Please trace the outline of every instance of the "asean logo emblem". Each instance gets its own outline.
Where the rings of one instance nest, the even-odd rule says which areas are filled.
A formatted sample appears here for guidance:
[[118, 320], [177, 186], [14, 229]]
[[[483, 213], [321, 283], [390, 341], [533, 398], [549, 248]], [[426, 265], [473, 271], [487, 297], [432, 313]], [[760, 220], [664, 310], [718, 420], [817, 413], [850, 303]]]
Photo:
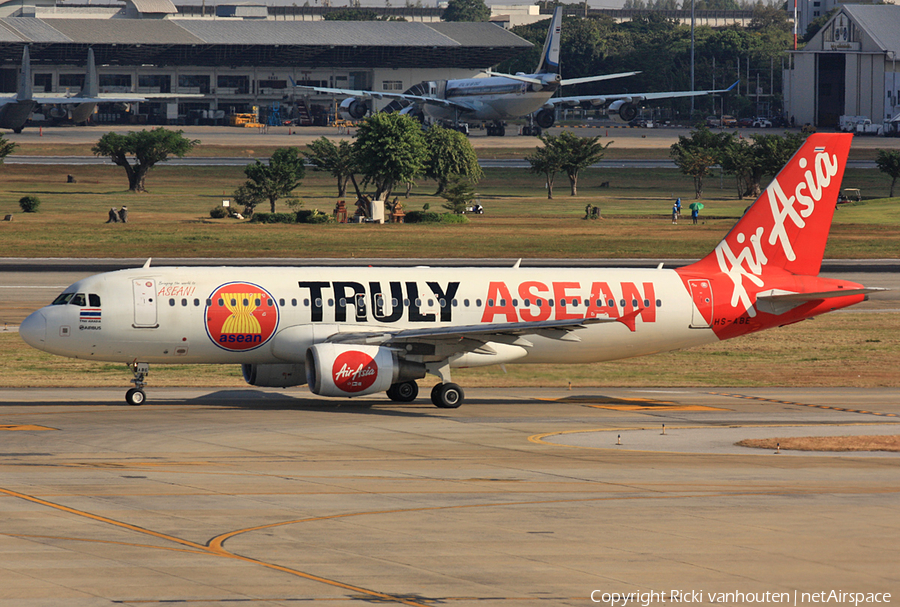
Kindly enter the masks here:
[[337, 356], [333, 365], [332, 374], [335, 386], [342, 391], [351, 393], [365, 390], [373, 385], [378, 375], [378, 366], [374, 359], [366, 353], [357, 351], [347, 351]]
[[248, 351], [259, 347], [268, 341], [276, 331], [279, 321], [279, 311], [273, 297], [264, 289], [251, 283], [235, 282], [218, 287], [209, 298], [205, 313], [206, 330], [211, 340], [223, 349], [231, 351]]

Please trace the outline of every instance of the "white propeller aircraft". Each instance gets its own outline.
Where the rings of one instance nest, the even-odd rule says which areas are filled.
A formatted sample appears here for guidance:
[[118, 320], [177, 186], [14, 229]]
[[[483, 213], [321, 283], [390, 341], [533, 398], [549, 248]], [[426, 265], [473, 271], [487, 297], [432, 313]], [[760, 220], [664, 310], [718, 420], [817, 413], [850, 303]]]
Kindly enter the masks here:
[[108, 95], [99, 93], [99, 83], [92, 49], [88, 48], [88, 61], [84, 87], [79, 95], [60, 95], [34, 94], [33, 89], [29, 47], [24, 45], [21, 69], [16, 93], [0, 94], [0, 128], [12, 129], [15, 133], [20, 133], [34, 110], [39, 106], [50, 106], [52, 115], [56, 118], [67, 117], [77, 123], [86, 121], [93, 112], [97, 104], [102, 102], [117, 103], [127, 103], [147, 100], [141, 95]]
[[852, 138], [850, 134], [813, 134], [717, 247], [701, 261], [676, 269], [641, 269], [501, 268], [343, 267], [275, 268], [245, 267], [154, 267], [150, 265], [92, 276], [70, 286], [50, 305], [30, 314], [20, 327], [20, 335], [31, 346], [54, 354], [88, 360], [126, 362], [132, 367], [135, 387], [126, 394], [128, 404], [142, 404], [149, 363], [232, 363], [242, 365], [245, 380], [255, 386], [284, 387], [306, 384], [317, 396], [352, 397], [386, 391], [391, 400], [409, 402], [418, 396], [417, 380], [429, 373], [441, 378], [430, 394], [435, 406], [454, 409], [464, 401], [463, 390], [451, 380], [451, 369], [499, 364], [585, 363], [621, 359], [705, 344], [795, 322], [863, 301], [870, 292], [884, 290], [818, 276]]
[[728, 92], [736, 86], [737, 81], [728, 89], [556, 97], [552, 96], [563, 86], [627, 77], [641, 72], [630, 72], [565, 79], [559, 73], [559, 60], [563, 7], [557, 7], [554, 12], [543, 49], [541, 60], [534, 74], [504, 74], [488, 71], [488, 77], [423, 82], [402, 93], [396, 93], [295, 85], [299, 89], [325, 94], [347, 96], [339, 106], [345, 119], [362, 119], [370, 109], [369, 99], [395, 99], [393, 103], [387, 106], [388, 111], [397, 109], [420, 118], [457, 125], [462, 120], [488, 121], [487, 136], [502, 136], [506, 133], [503, 121], [533, 115], [538, 128], [531, 128], [527, 134], [540, 135], [540, 129], [550, 128], [555, 122], [556, 107], [598, 109], [608, 106], [608, 116], [617, 122], [628, 123], [637, 116], [638, 105], [644, 101], [696, 96]]

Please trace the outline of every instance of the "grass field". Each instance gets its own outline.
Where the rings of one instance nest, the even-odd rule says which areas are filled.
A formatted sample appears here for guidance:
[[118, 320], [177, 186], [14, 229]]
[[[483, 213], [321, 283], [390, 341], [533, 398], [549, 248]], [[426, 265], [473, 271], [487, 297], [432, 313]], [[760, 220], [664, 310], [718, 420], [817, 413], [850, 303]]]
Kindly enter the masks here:
[[[523, 169], [488, 169], [477, 190], [487, 213], [460, 225], [258, 225], [232, 220], [211, 220], [208, 214], [244, 180], [241, 167], [158, 167], [149, 173], [146, 195], [128, 193], [123, 169], [112, 166], [40, 166], [10, 165], [0, 168], [0, 215], [14, 214], [14, 221], [0, 223], [0, 257], [364, 257], [635, 258], [700, 257], [712, 249], [752, 201], [738, 199], [730, 177], [708, 179], [704, 190], [702, 224], [694, 227], [687, 218], [673, 226], [668, 215], [674, 198], [681, 197], [685, 206], [692, 200], [692, 182], [675, 170], [584, 170], [577, 197], [570, 197], [567, 179], [558, 177], [553, 200], [547, 200], [543, 180]], [[897, 200], [877, 198], [886, 195], [890, 181], [875, 170], [849, 170], [843, 183], [861, 189], [867, 198], [861, 203], [839, 207], [826, 256], [845, 258], [896, 257], [900, 247], [900, 207]], [[306, 209], [318, 209], [330, 213], [336, 201], [334, 180], [326, 174], [310, 171], [298, 191]], [[422, 180], [403, 203], [407, 212], [427, 205], [439, 210], [444, 200], [433, 195], [434, 183]], [[129, 225], [104, 225], [110, 207], [129, 206]], [[17, 200], [26, 195], [38, 196], [42, 202], [38, 213], [21, 214]], [[588, 203], [602, 207], [603, 221], [583, 221], [584, 207]], [[66, 184], [66, 174], [74, 174], [78, 183]], [[610, 188], [598, 188], [606, 180]]]
[[[669, 387], [691, 386], [710, 387], [808, 386], [893, 387], [900, 385], [900, 315], [871, 313], [834, 313], [814, 320], [698, 348], [615, 362], [580, 365], [513, 365], [454, 371], [454, 379], [464, 387], [511, 386], [567, 387], [570, 381], [572, 386]], [[0, 376], [0, 387], [63, 387], [128, 386], [131, 375], [124, 364], [98, 363], [62, 358], [32, 349], [21, 341], [17, 333], [0, 333], [0, 346], [4, 354], [3, 372]], [[149, 386], [199, 386], [224, 387], [245, 385], [237, 365], [153, 365], [149, 378]], [[423, 389], [437, 381], [431, 376], [420, 382]]]

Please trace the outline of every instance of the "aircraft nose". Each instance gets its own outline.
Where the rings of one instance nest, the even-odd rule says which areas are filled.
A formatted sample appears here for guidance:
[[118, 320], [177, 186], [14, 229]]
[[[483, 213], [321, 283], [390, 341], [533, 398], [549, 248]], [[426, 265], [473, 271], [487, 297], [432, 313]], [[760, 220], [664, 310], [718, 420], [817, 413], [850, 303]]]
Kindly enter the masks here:
[[19, 330], [19, 334], [24, 341], [31, 346], [38, 349], [42, 349], [46, 341], [46, 332], [47, 322], [43, 310], [38, 310], [27, 317], [21, 324]]

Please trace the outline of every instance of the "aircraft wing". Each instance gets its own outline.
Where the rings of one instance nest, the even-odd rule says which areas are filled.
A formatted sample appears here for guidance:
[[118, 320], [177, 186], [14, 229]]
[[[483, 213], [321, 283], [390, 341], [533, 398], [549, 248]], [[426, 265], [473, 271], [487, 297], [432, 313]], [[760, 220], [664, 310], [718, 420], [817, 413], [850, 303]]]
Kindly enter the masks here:
[[422, 96], [403, 93], [396, 93], [345, 89], [321, 87], [316, 87], [294, 84], [295, 88], [324, 94], [339, 95], [350, 97], [356, 97], [376, 99], [397, 99], [406, 100], [412, 102], [436, 105], [456, 109], [462, 112], [468, 112], [473, 111], [473, 108], [463, 104], [434, 97]]
[[735, 88], [740, 81], [737, 81], [725, 89], [690, 91], [677, 91], [642, 93], [629, 93], [606, 95], [598, 95], [555, 97], [548, 100], [549, 104], [574, 107], [583, 104], [602, 105], [620, 100], [632, 102], [639, 102], [653, 100], [699, 96], [729, 92]]
[[528, 347], [533, 345], [525, 336], [534, 335], [575, 342], [581, 339], [572, 333], [591, 324], [617, 322], [617, 318], [602, 317], [598, 318], [509, 323], [498, 323], [475, 325], [451, 326], [379, 332], [336, 333], [325, 340], [334, 343], [383, 346], [396, 348], [402, 353], [429, 355], [437, 351], [442, 356], [468, 352], [494, 353], [487, 342], [493, 341]]

